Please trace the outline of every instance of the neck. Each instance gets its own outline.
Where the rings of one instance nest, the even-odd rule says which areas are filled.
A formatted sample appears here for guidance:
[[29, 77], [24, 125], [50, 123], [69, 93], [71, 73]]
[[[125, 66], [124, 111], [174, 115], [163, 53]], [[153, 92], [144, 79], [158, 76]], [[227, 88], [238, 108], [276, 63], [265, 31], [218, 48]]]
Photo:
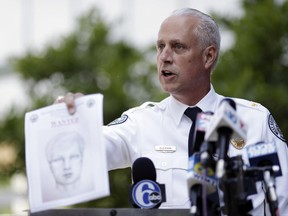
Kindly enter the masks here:
[[187, 94], [178, 94], [180, 95], [175, 94], [171, 94], [173, 97], [182, 103], [187, 105], [190, 106], [194, 106], [207, 95], [211, 88], [210, 85], [206, 87], [196, 91], [192, 91]]

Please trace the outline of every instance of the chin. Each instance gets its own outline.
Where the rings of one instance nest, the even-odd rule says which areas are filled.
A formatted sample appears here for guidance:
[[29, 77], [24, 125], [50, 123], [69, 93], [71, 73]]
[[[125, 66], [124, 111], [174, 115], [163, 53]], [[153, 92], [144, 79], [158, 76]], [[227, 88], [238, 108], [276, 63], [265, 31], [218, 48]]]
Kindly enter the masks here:
[[162, 90], [167, 93], [170, 93], [169, 88], [168, 88], [164, 86], [162, 86]]
[[174, 90], [175, 89], [170, 86], [166, 85], [162, 85], [162, 88], [164, 92], [171, 94]]

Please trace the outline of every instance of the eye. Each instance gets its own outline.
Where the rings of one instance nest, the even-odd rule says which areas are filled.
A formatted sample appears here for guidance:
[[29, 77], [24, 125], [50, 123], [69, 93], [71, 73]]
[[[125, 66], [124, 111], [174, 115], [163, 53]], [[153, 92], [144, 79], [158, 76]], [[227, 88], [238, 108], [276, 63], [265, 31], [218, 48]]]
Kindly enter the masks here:
[[65, 160], [64, 159], [63, 157], [58, 157], [54, 158], [51, 162], [52, 163], [61, 163]]
[[69, 159], [72, 160], [79, 159], [80, 157], [80, 155], [78, 154], [72, 154], [74, 155], [70, 155]]
[[165, 47], [165, 45], [161, 43], [158, 43], [156, 46], [157, 50], [161, 52]]
[[177, 43], [174, 45], [174, 48], [177, 50], [181, 50], [185, 48], [185, 46], [183, 44]]

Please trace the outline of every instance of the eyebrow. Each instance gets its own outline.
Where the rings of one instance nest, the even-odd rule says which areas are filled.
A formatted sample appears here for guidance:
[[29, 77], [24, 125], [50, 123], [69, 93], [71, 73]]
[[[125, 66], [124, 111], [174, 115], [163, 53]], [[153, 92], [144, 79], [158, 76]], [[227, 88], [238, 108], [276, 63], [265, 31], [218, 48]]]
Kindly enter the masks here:
[[[185, 44], [187, 44], [179, 39], [171, 39], [173, 40], [169, 40], [168, 43], [169, 44], [173, 44], [178, 43]], [[164, 40], [157, 40], [156, 44], [163, 43], [164, 43]]]
[[156, 44], [158, 44], [163, 42], [163, 40], [158, 40], [157, 39]]

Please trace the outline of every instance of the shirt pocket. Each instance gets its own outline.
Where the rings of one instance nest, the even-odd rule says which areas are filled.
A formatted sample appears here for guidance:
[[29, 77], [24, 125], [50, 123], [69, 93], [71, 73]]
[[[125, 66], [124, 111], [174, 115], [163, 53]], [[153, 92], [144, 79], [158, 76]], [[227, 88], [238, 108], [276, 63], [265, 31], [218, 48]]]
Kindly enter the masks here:
[[189, 201], [187, 185], [187, 178], [188, 158], [187, 154], [182, 153], [153, 153], [149, 154], [144, 154], [141, 156], [150, 158], [153, 162], [157, 172], [156, 181], [161, 184], [165, 184], [166, 196], [166, 203], [162, 203], [166, 206], [174, 208], [180, 208], [184, 205]]

